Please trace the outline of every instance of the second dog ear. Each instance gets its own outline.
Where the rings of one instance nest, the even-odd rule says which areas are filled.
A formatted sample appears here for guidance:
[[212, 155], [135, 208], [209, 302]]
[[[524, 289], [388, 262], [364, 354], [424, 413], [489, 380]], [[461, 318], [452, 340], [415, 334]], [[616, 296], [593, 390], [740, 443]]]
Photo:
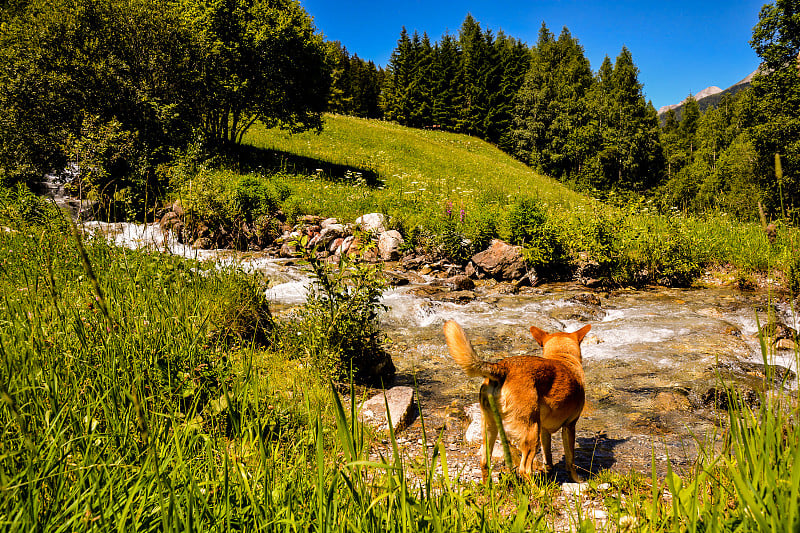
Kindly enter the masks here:
[[533, 337], [537, 342], [540, 346], [544, 346], [545, 337], [547, 337], [548, 333], [534, 326], [530, 326], [530, 331]]
[[580, 344], [586, 335], [590, 330], [591, 328], [591, 324], [588, 324], [583, 327], [572, 334], [576, 337], [577, 342]]

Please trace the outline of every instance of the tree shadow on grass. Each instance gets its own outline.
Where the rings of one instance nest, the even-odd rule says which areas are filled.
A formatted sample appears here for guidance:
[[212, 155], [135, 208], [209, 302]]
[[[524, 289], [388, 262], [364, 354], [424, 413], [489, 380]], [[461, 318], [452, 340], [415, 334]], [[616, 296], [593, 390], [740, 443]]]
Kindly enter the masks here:
[[228, 145], [220, 152], [225, 164], [243, 173], [254, 172], [276, 172], [280, 171], [295, 174], [313, 176], [330, 181], [365, 185], [372, 188], [377, 188], [383, 184], [378, 174], [373, 169], [361, 168], [356, 166], [334, 163], [283, 151], [261, 148], [248, 145]]

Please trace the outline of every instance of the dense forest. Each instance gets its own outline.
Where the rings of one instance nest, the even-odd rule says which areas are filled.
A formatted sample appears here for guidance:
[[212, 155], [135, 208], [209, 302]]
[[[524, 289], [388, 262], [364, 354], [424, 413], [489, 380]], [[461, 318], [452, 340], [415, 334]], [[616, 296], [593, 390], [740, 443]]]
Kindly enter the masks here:
[[578, 39], [564, 27], [557, 37], [543, 22], [534, 46], [484, 27], [469, 14], [456, 35], [445, 34], [437, 41], [403, 29], [386, 68], [350, 54], [342, 43], [325, 41], [299, 3], [292, 1], [235, 0], [215, 2], [142, 0], [89, 2], [32, 0], [5, 3], [0, 12], [0, 175], [4, 183], [35, 182], [42, 174], [74, 165], [87, 189], [103, 194], [123, 195], [131, 206], [164, 187], [162, 168], [183, 153], [211, 153], [238, 142], [255, 121], [296, 131], [321, 127], [323, 111], [393, 121], [402, 125], [471, 134], [485, 139], [529, 165], [580, 190], [605, 197], [609, 191], [648, 195], [664, 210], [723, 211], [744, 219], [756, 217], [759, 201], [771, 216], [791, 218], [800, 202], [800, 75], [800, 34], [797, 2], [782, 0], [763, 6], [750, 43], [763, 62], [752, 86], [702, 113], [690, 97], [678, 122], [671, 111], [662, 122], [645, 98], [632, 51], [625, 48], [593, 70]]

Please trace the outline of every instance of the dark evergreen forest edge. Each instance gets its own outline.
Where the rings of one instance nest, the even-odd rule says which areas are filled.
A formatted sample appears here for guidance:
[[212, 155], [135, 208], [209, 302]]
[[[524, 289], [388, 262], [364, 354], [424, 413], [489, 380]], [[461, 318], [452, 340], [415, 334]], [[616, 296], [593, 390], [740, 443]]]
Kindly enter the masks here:
[[[628, 211], [642, 205], [668, 219], [677, 214], [714, 220], [720, 216], [777, 227], [785, 245], [779, 267], [792, 279], [794, 238], [788, 229], [797, 221], [800, 88], [795, 8], [791, 2], [764, 6], [750, 42], [764, 62], [750, 89], [723, 98], [718, 106], [702, 112], [690, 97], [678, 121], [668, 112], [662, 127], [653, 105], [645, 100], [632, 52], [624, 47], [613, 61], [607, 56], [595, 73], [578, 40], [564, 27], [557, 37], [543, 22], [535, 46], [486, 28], [468, 14], [456, 35], [445, 34], [437, 41], [403, 29], [386, 69], [350, 54], [341, 43], [325, 41], [301, 6], [293, 1], [169, 2], [154, 0], [83, 2], [9, 2], [2, 9], [0, 92], [0, 177], [6, 191], [25, 185], [35, 190], [46, 173], [66, 175], [75, 194], [93, 201], [96, 217], [153, 220], [160, 207], [173, 200], [198, 173], [214, 168], [253, 174], [250, 179], [215, 180], [209, 194], [196, 200], [191, 213], [221, 227], [260, 221], [262, 234], [278, 231], [265, 219], [300, 214], [301, 204], [312, 210], [311, 191], [304, 203], [283, 186], [252, 184], [299, 156], [285, 152], [277, 140], [264, 149], [253, 149], [255, 125], [294, 132], [323, 131], [326, 112], [381, 120], [428, 131], [452, 132], [481, 138], [532, 168], [576, 190]], [[410, 244], [457, 259], [494, 236], [514, 239], [509, 224], [515, 209], [549, 212], [548, 224], [569, 234], [565, 224], [541, 198], [541, 188], [520, 185], [513, 200], [489, 203], [494, 219], [467, 223], [456, 240], [451, 229], [412, 216], [418, 205], [395, 207], [392, 224], [410, 237]], [[528, 257], [559, 264], [592, 246], [565, 236], [560, 244], [541, 242], [527, 229], [517, 240], [528, 247]], [[306, 152], [300, 174], [313, 175], [312, 168], [346, 167], [347, 156]], [[619, 223], [605, 219], [580, 229], [587, 234], [602, 235], [600, 227]], [[369, 179], [392, 183], [368, 164], [359, 170]], [[710, 261], [694, 254], [688, 260], [694, 273]], [[722, 255], [711, 262], [754, 263]], [[536, 226], [537, 215], [528, 214], [516, 222]], [[459, 252], [449, 240], [471, 244]], [[425, 181], [434, 173], [429, 167], [419, 177]], [[240, 199], [225, 207], [225, 195]], [[488, 183], [476, 196], [491, 194]], [[631, 235], [645, 230], [633, 224]]]

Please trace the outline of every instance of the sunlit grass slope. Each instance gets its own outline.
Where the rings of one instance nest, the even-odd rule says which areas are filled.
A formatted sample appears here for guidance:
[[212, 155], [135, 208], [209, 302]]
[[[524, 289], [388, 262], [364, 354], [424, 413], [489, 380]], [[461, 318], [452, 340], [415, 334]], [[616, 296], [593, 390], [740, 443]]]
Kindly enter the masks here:
[[[509, 198], [522, 194], [539, 198], [544, 202], [565, 205], [583, 204], [588, 202], [587, 198], [570, 190], [554, 180], [541, 175], [488, 143], [465, 135], [413, 129], [382, 121], [327, 115], [324, 128], [320, 134], [309, 132], [293, 135], [283, 131], [255, 126], [243, 141], [256, 147], [283, 152], [346, 166], [376, 174], [381, 183], [381, 190], [362, 191], [352, 198], [352, 188], [339, 189], [328, 183], [313, 186], [332, 196], [333, 210], [347, 209], [347, 205], [363, 207], [357, 197], [369, 196], [375, 203], [390, 212], [432, 205], [442, 206], [452, 201], [457, 211], [463, 208], [468, 212], [489, 203], [505, 204]], [[352, 180], [347, 185], [355, 183], [358, 177], [351, 173]], [[349, 200], [343, 206], [341, 194]]]

